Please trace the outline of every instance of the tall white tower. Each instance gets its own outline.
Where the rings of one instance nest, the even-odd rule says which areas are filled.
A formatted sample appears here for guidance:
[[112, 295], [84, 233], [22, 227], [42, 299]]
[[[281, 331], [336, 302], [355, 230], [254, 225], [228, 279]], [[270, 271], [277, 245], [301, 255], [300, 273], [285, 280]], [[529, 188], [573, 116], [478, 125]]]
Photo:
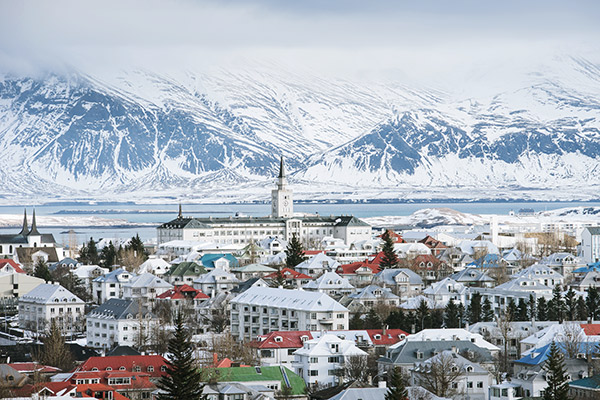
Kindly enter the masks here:
[[277, 218], [291, 218], [293, 215], [293, 206], [292, 191], [287, 188], [287, 183], [284, 170], [283, 157], [281, 157], [280, 164], [280, 169], [277, 184], [277, 188], [272, 190], [272, 217]]

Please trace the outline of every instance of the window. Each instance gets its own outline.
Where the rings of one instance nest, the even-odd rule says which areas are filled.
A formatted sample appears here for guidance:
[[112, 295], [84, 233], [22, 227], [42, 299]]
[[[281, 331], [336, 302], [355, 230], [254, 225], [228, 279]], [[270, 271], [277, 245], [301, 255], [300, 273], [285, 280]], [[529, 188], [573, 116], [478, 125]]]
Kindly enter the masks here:
[[483, 381], [478, 381], [477, 384], [477, 388], [483, 388]]
[[147, 372], [154, 372], [154, 366], [148, 366], [147, 368]]
[[309, 373], [310, 376], [318, 376], [318, 370], [310, 370]]
[[318, 363], [318, 357], [310, 357], [309, 362], [312, 363]]
[[338, 314], [337, 313], [336, 318], [341, 319], [342, 319], [344, 318], [344, 314]]
[[468, 381], [467, 384], [467, 388], [473, 388], [473, 383], [472, 381]]
[[340, 361], [338, 356], [330, 356], [332, 357], [328, 357], [328, 362], [331, 363], [339, 363]]
[[141, 367], [139, 366], [135, 366], [133, 370], [135, 371], [133, 372], [141, 372]]

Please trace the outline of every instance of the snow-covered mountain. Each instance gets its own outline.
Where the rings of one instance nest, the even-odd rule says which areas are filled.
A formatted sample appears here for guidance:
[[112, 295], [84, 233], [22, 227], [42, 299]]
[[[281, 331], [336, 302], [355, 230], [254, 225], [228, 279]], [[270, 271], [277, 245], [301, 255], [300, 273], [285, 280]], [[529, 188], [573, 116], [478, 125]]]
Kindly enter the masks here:
[[170, 196], [201, 200], [265, 198], [280, 155], [284, 155], [300, 197], [318, 197], [337, 190], [342, 197], [355, 190], [364, 196], [391, 197], [484, 197], [577, 198], [594, 197], [600, 178], [600, 66], [582, 59], [564, 57], [556, 67], [528, 74], [520, 85], [483, 96], [470, 96], [442, 90], [406, 86], [390, 80], [378, 82], [326, 78], [309, 73], [294, 73], [276, 68], [221, 69], [175, 76], [136, 70], [109, 76], [92, 76], [74, 72], [33, 77], [4, 76], [0, 80], [0, 179], [8, 198], [125, 198], [136, 192], [138, 200]]

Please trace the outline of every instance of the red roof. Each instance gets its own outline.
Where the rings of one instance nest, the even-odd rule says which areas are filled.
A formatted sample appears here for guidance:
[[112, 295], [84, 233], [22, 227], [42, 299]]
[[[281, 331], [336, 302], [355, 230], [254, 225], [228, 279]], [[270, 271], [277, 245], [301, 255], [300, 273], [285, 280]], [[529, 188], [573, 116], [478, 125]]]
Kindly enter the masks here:
[[186, 284], [182, 284], [184, 285], [179, 285], [157, 296], [158, 299], [169, 299], [173, 300], [182, 299], [196, 299], [211, 298], [199, 290], [198, 290]]
[[[95, 368], [100, 371], [105, 371], [109, 366], [114, 371], [119, 371], [121, 367], [124, 367], [126, 371], [132, 372], [134, 367], [137, 366], [141, 366], [141, 371], [146, 372], [152, 377], [158, 377], [162, 376], [161, 367], [166, 365], [167, 362], [165, 358], [159, 355], [137, 355], [127, 356], [122, 356], [91, 357], [82, 364], [76, 369], [76, 372], [83, 371], [90, 371]], [[153, 366], [154, 371], [151, 372], [147, 370], [147, 366]]]
[[250, 346], [261, 349], [278, 348], [301, 348], [303, 344], [301, 337], [303, 336], [307, 336], [308, 340], [312, 339], [312, 334], [308, 331], [276, 331], [265, 335], [259, 336], [259, 340], [250, 342]]
[[378, 265], [369, 263], [368, 260], [361, 262], [356, 262], [349, 264], [340, 265], [335, 271], [339, 274], [355, 274], [358, 269], [362, 267], [370, 268], [373, 274], [379, 273], [380, 269]]
[[428, 235], [427, 236], [419, 241], [419, 243], [424, 243], [427, 247], [432, 248], [449, 248], [445, 244], [438, 240]]
[[30, 384], [25, 385], [21, 388], [15, 390], [13, 395], [30, 397], [34, 393], [39, 393], [45, 389], [55, 395], [60, 392], [65, 393], [75, 389], [75, 385], [73, 385], [69, 382], [40, 382], [34, 385]]
[[[387, 231], [392, 239], [393, 242], [396, 243], [405, 243], [405, 241], [402, 237], [402, 236], [390, 229], [387, 230]], [[378, 238], [382, 238], [384, 234], [382, 234], [378, 236]]]
[[426, 263], [430, 262], [433, 264], [432, 268], [436, 269], [445, 263], [441, 261], [434, 256], [429, 254], [426, 255], [419, 255], [415, 257], [412, 261], [412, 265], [417, 268], [421, 268], [420, 264], [423, 263], [425, 264], [425, 268], [429, 268]]
[[20, 265], [13, 260], [11, 259], [0, 259], [0, 269], [5, 267], [7, 264], [11, 266], [17, 273], [25, 273], [25, 272], [20, 266]]
[[27, 374], [28, 373], [38, 372], [43, 373], [55, 373], [60, 372], [60, 369], [55, 367], [43, 365], [36, 362], [25, 362], [21, 363], [8, 363], [7, 365], [11, 366], [11, 367], [19, 372]]
[[305, 250], [304, 253], [304, 255], [309, 256], [313, 256], [321, 253], [325, 253], [325, 250]]
[[[112, 392], [112, 400], [130, 400], [123, 395], [119, 393], [112, 387], [107, 385], [101, 384], [84, 384], [80, 385], [77, 385], [77, 389], [78, 397], [83, 395], [87, 395], [91, 397], [100, 398], [104, 397], [96, 397], [94, 393], [101, 392]], [[111, 397], [105, 397], [107, 399]]]
[[372, 341], [375, 345], [384, 345], [386, 346], [395, 344], [402, 340], [400, 336], [403, 335], [404, 338], [410, 335], [408, 333], [400, 329], [387, 329], [384, 335], [382, 329], [368, 329], [366, 330], [370, 337]]
[[117, 371], [82, 371], [80, 372], [74, 372], [69, 378], [69, 382], [72, 384], [77, 384], [77, 380], [86, 379], [99, 379], [101, 384], [108, 384], [108, 378], [123, 378], [132, 377], [130, 385], [119, 385], [119, 389], [153, 389], [156, 387], [149, 379], [151, 372], [139, 372]]
[[600, 334], [600, 323], [594, 323], [592, 324], [581, 324], [581, 326], [587, 336], [599, 336]]
[[[283, 275], [285, 279], [305, 279], [312, 280], [312, 277], [311, 277], [307, 275], [286, 267], [281, 270], [281, 272]], [[277, 272], [274, 272], [265, 276], [263, 278], [272, 279], [277, 277]]]

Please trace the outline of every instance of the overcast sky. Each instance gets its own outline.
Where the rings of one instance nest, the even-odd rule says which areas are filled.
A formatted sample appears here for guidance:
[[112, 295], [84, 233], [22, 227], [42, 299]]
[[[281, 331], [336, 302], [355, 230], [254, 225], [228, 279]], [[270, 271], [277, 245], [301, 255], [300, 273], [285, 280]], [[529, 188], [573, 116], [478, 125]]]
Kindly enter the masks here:
[[66, 64], [83, 68], [119, 68], [128, 65], [140, 65], [152, 68], [200, 68], [245, 57], [272, 59], [330, 71], [339, 68], [360, 71], [377, 71], [397, 68], [409, 73], [417, 71], [433, 74], [459, 67], [465, 69], [484, 60], [501, 60], [534, 59], [558, 52], [596, 54], [600, 40], [600, 1], [453, 1], [445, 0], [423, 1], [343, 1], [339, 0], [279, 1], [272, 0], [252, 1], [122, 1], [53, 1], [0, 0], [0, 65], [19, 71], [53, 68]]

